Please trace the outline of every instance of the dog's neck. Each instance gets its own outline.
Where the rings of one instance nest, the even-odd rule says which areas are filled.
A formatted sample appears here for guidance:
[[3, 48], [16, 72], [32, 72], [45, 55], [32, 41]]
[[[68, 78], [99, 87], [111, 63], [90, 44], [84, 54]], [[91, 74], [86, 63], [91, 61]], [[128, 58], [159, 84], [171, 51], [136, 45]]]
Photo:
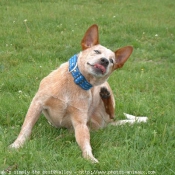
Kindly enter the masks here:
[[77, 55], [72, 56], [69, 60], [69, 71], [72, 75], [74, 79], [74, 82], [83, 89], [86, 90], [90, 90], [88, 89], [92, 88], [92, 86], [85, 78], [81, 73], [79, 70], [77, 63], [77, 59], [78, 59]]

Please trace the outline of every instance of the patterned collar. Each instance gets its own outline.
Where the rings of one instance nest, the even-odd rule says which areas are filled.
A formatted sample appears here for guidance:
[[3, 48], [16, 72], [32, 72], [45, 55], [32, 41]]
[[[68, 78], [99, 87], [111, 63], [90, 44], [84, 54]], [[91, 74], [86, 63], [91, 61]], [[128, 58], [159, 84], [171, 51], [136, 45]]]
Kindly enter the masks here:
[[92, 86], [85, 78], [81, 73], [79, 70], [77, 63], [77, 55], [72, 56], [69, 60], [69, 71], [72, 75], [74, 79], [74, 82], [78, 85], [83, 89], [86, 90], [90, 90], [88, 89], [92, 88]]

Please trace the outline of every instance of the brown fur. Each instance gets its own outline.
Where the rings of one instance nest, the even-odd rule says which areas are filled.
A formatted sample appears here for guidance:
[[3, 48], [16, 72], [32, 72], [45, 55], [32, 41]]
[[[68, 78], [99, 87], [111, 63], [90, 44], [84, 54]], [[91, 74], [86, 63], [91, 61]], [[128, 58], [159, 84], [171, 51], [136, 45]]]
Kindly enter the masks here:
[[[131, 54], [133, 49], [131, 46], [124, 47], [114, 52], [99, 44], [98, 29], [98, 25], [92, 25], [85, 34], [81, 42], [82, 50], [78, 55], [78, 66], [80, 71], [84, 76], [88, 82], [94, 86], [89, 90], [84, 90], [73, 82], [74, 80], [71, 74], [68, 70], [69, 62], [64, 63], [57, 69], [52, 72], [41, 81], [38, 91], [32, 101], [27, 113], [19, 135], [11, 146], [14, 148], [18, 148], [22, 146], [27, 138], [29, 138], [33, 127], [37, 121], [41, 113], [43, 113], [51, 124], [56, 127], [64, 127], [69, 128], [73, 127], [75, 131], [75, 138], [82, 151], [84, 157], [94, 162], [98, 162], [98, 160], [93, 156], [90, 141], [90, 137], [89, 128], [97, 129], [105, 127], [108, 123], [113, 122], [115, 105], [114, 97], [111, 89], [107, 81], [108, 78], [115, 69], [122, 67]], [[100, 94], [102, 88], [105, 88], [110, 95], [108, 98], [103, 98]], [[97, 53], [93, 50], [99, 50], [100, 54]]]

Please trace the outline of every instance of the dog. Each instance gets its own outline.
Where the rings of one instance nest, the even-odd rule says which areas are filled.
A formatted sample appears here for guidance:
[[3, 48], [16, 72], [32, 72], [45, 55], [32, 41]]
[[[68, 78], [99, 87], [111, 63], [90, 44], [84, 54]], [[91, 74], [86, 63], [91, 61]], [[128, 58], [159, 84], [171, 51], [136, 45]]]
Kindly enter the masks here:
[[39, 88], [30, 105], [20, 132], [16, 140], [9, 146], [12, 148], [21, 148], [25, 142], [29, 137], [31, 135], [32, 129], [42, 113], [52, 125], [58, 128], [62, 127], [74, 129], [76, 141], [81, 149], [83, 157], [97, 163], [98, 161], [92, 153], [92, 149], [90, 143], [90, 129], [97, 129], [105, 127], [107, 124], [111, 123], [115, 125], [121, 124], [114, 121], [115, 113], [115, 102], [113, 93], [107, 81], [112, 72], [119, 68], [121, 68], [130, 56], [133, 50], [133, 46], [122, 47], [114, 52], [99, 44], [98, 26], [95, 24], [88, 28], [81, 42], [82, 51], [79, 53], [71, 57], [68, 62], [61, 64], [60, 67], [52, 72], [41, 81]]

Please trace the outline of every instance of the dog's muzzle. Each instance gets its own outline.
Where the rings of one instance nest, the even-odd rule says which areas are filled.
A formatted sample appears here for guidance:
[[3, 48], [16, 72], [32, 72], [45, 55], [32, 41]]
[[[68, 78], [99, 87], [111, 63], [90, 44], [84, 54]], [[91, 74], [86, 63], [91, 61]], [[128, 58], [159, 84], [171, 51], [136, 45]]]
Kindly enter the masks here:
[[97, 73], [100, 73], [105, 74], [106, 72], [107, 67], [109, 64], [109, 63], [108, 59], [102, 57], [99, 62], [94, 64], [90, 64], [89, 61], [87, 64], [93, 67]]

